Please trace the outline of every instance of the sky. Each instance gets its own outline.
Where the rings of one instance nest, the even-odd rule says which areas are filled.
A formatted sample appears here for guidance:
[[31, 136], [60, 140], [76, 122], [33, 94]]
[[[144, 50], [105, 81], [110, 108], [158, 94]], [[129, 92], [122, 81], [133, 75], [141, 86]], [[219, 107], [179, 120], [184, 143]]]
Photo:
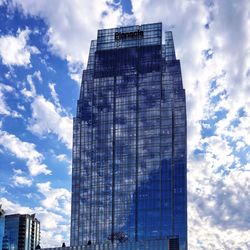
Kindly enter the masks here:
[[7, 213], [34, 213], [41, 222], [41, 247], [61, 246], [62, 242], [69, 244], [71, 184], [72, 121], [75, 114], [81, 79], [81, 74], [86, 65], [90, 41], [96, 38], [97, 29], [162, 21], [164, 30], [172, 30], [175, 44], [177, 58], [181, 60], [183, 83], [186, 90], [188, 125], [188, 224], [189, 250], [250, 249], [250, 218], [249, 214], [250, 200], [249, 194], [250, 184], [250, 5], [248, 0], [174, 0], [91, 0], [45, 0], [41, 1], [23, 0], [0, 0], [0, 202]]

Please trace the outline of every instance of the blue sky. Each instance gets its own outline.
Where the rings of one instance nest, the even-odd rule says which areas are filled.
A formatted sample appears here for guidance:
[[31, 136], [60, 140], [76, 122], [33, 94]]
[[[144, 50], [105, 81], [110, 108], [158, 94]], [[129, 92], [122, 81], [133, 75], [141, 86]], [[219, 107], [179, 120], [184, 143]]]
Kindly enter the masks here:
[[90, 1], [81, 0], [49, 1], [14, 0], [10, 1], [0, 0], [0, 194], [0, 202], [7, 213], [36, 213], [42, 225], [42, 246], [59, 246], [64, 240], [68, 245], [69, 239], [71, 167], [72, 120], [76, 110], [76, 102], [78, 98], [82, 70], [86, 64], [91, 39], [95, 39], [98, 28], [103, 28], [162, 21], [165, 30], [172, 29], [174, 37], [177, 57], [181, 60], [183, 80], [187, 98], [188, 130], [188, 179], [189, 245], [190, 249], [249, 249], [250, 219], [249, 215], [250, 165], [250, 86], [250, 46], [250, 6], [247, 0], [231, 1], [224, 0], [218, 1], [149, 0], [113, 1], [94, 0]]

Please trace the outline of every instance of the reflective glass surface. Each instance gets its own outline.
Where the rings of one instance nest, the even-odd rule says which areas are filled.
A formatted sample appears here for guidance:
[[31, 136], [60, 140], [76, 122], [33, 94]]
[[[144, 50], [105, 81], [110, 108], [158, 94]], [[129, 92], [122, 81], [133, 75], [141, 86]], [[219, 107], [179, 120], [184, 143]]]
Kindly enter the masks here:
[[43, 248], [43, 250], [112, 250], [164, 250], [179, 250], [178, 243], [178, 238], [167, 238], [169, 239], [150, 240], [128, 241], [121, 243], [114, 242], [113, 245], [111, 242], [107, 243], [108, 242], [101, 244], [93, 244], [89, 245], [85, 244], [86, 245], [67, 247], [47, 248]]
[[18, 243], [19, 225], [19, 217], [17, 216], [6, 216], [5, 219], [5, 232], [3, 240], [3, 250], [10, 250], [8, 249], [14, 250], [18, 250]]
[[4, 232], [3, 245], [2, 249], [5, 250], [35, 250], [36, 246], [40, 243], [40, 223], [36, 218], [35, 220], [34, 215], [25, 215], [15, 214], [13, 215], [9, 215], [5, 216], [5, 228]]
[[[5, 224], [4, 215], [1, 215], [0, 213], [0, 250], [2, 250], [2, 245], [4, 234], [4, 230]], [[0, 212], [1, 214], [1, 210]]]
[[[83, 74], [80, 96], [77, 107], [77, 114], [74, 119], [73, 138], [72, 197], [71, 230], [71, 246], [83, 245], [90, 240], [93, 244], [128, 241], [135, 242], [164, 239], [171, 237], [177, 238], [181, 250], [187, 249], [187, 201], [186, 178], [186, 115], [185, 92], [182, 85], [180, 63], [175, 57], [173, 38], [171, 32], [165, 32], [165, 44], [162, 44], [162, 23], [144, 25], [102, 30], [98, 31], [97, 41], [91, 41], [88, 65]], [[123, 33], [126, 38], [116, 41], [115, 32]], [[139, 37], [130, 37], [129, 33], [139, 31], [144, 33]]]

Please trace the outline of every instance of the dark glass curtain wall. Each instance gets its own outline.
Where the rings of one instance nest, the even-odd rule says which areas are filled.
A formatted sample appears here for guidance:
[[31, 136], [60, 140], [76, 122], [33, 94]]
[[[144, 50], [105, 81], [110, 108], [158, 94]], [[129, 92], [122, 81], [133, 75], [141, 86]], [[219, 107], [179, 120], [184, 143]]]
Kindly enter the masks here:
[[[72, 199], [71, 230], [71, 246], [83, 245], [90, 241], [97, 244], [107, 243], [111, 241], [141, 241], [173, 238], [179, 245], [179, 249], [187, 250], [187, 199], [186, 176], [186, 115], [185, 92], [182, 85], [180, 62], [175, 58], [174, 45], [171, 31], [165, 33], [165, 44], [162, 44], [162, 27], [161, 23], [147, 25], [124, 27], [112, 29], [99, 30], [97, 40], [91, 43], [88, 65], [83, 74], [80, 96], [77, 108], [77, 114], [74, 119], [73, 142]], [[115, 32], [134, 32], [138, 30], [143, 32], [143, 36], [126, 38], [115, 40]]]

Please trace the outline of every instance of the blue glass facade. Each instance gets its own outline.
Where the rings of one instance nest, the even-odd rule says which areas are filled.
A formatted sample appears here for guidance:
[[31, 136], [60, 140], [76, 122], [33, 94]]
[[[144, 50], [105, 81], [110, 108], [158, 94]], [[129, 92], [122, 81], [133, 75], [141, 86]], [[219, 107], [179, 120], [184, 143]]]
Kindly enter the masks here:
[[124, 241], [137, 242], [172, 239], [171, 244], [179, 245], [178, 249], [187, 250], [187, 199], [186, 176], [186, 115], [185, 92], [182, 85], [180, 62], [175, 57], [174, 45], [171, 31], [165, 33], [165, 43], [162, 45], [162, 23], [98, 30], [97, 40], [91, 42], [88, 64], [83, 73], [80, 95], [77, 106], [77, 114], [74, 119], [73, 138], [72, 199], [71, 226], [71, 246], [85, 245], [89, 240], [94, 244], [107, 244], [111, 241], [116, 243]]
[[5, 222], [4, 211], [1, 207], [1, 204], [0, 207], [0, 250], [2, 250], [2, 246], [4, 234]]
[[6, 216], [5, 223], [5, 232], [3, 240], [3, 250], [7, 250], [11, 249], [16, 250], [18, 249], [18, 244], [19, 226], [19, 217], [17, 216]]
[[2, 249], [5, 250], [35, 250], [36, 246], [39, 245], [40, 241], [40, 222], [34, 217], [34, 213], [33, 215], [26, 215], [14, 214], [12, 215], [6, 215], [5, 218], [5, 227], [3, 241], [3, 245]]

